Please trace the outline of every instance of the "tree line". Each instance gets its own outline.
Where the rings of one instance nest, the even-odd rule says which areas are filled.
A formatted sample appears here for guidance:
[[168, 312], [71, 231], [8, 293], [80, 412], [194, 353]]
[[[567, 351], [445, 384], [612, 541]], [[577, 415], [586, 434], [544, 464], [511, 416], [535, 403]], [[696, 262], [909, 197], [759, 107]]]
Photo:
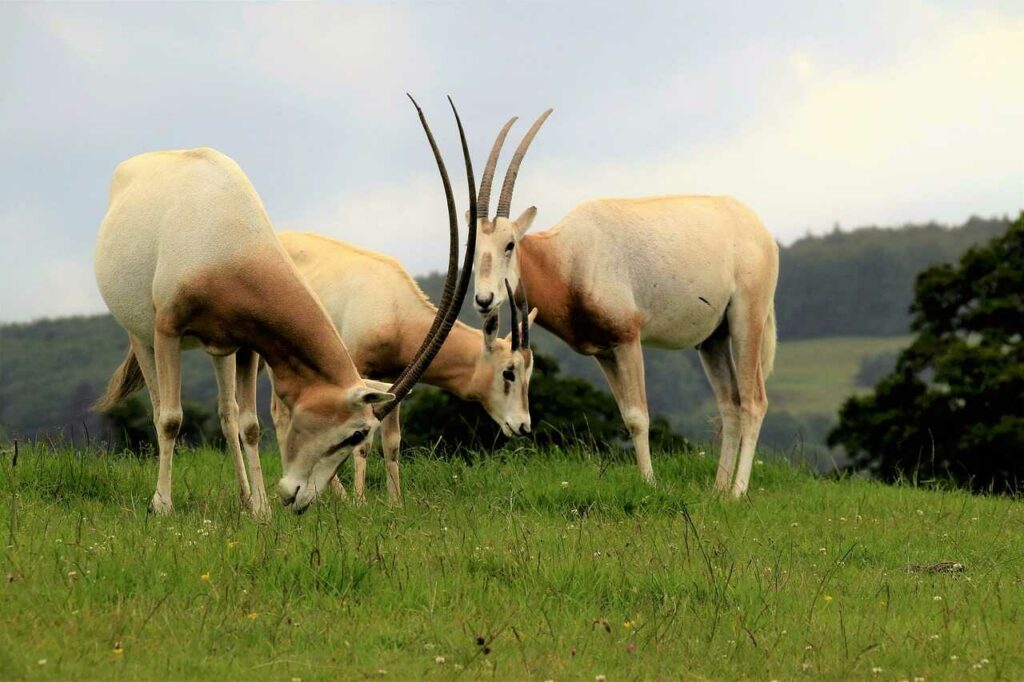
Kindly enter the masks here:
[[[781, 340], [848, 335], [904, 335], [910, 328], [910, 307], [917, 273], [930, 265], [953, 262], [969, 247], [1007, 230], [1008, 220], [972, 218], [962, 226], [910, 225], [897, 228], [866, 228], [805, 237], [781, 249], [781, 265], [776, 307]], [[133, 444], [149, 429], [145, 395], [125, 407], [115, 430], [88, 409], [122, 356], [126, 342], [122, 331], [108, 314], [0, 326], [0, 436], [74, 435], [95, 437], [99, 434]], [[539, 354], [546, 357], [532, 385], [532, 408], [539, 426], [538, 437], [557, 441], [556, 433], [580, 432], [583, 424], [596, 442], [615, 442], [623, 427], [594, 360], [575, 354], [557, 339], [539, 329], [532, 335]], [[694, 440], [709, 441], [718, 427], [697, 407], [708, 402], [711, 394], [695, 353], [645, 350], [648, 398], [658, 438], [672, 440], [682, 434]], [[408, 437], [432, 443], [443, 435], [457, 446], [470, 445], [453, 438], [454, 427], [442, 421], [441, 414], [451, 414], [454, 421], [472, 419], [479, 429], [478, 442], [495, 436], [470, 406], [456, 407], [456, 400], [424, 388], [403, 411], [407, 413]], [[183, 359], [183, 397], [191, 403], [192, 437], [218, 439], [219, 426], [214, 411], [216, 389], [208, 360], [200, 353], [186, 353]], [[807, 442], [823, 443], [833, 419], [830, 415], [792, 415], [773, 409], [766, 420], [761, 440], [766, 446], [789, 447], [796, 432]], [[418, 280], [426, 293], [436, 300], [443, 278], [435, 274]], [[864, 367], [867, 382], [885, 372], [893, 358], [879, 358], [876, 367]], [[261, 380], [261, 420], [268, 424], [268, 388]], [[460, 317], [470, 325], [479, 325], [477, 314], [466, 305]], [[556, 395], [580, 397], [557, 404]]]

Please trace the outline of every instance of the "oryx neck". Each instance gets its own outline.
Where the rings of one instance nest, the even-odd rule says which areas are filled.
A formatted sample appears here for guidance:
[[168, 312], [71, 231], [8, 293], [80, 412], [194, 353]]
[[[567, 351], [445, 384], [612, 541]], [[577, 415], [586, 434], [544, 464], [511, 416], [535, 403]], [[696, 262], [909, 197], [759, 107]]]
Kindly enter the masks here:
[[535, 234], [528, 234], [519, 241], [517, 251], [520, 279], [526, 290], [530, 307], [538, 309], [537, 322], [543, 327], [556, 333], [559, 323], [568, 313], [569, 298], [567, 274], [570, 266], [560, 251], [557, 232], [549, 231]]
[[[232, 284], [230, 333], [237, 338], [237, 345], [252, 348], [265, 360], [274, 373], [276, 391], [287, 404], [297, 396], [300, 388], [307, 385], [326, 384], [342, 387], [356, 385], [360, 377], [351, 357], [323, 308], [289, 262], [275, 253], [239, 269]], [[210, 297], [214, 301], [225, 300], [221, 297]]]
[[[421, 381], [425, 383], [451, 392], [462, 398], [472, 397], [473, 392], [471, 385], [476, 365], [483, 347], [482, 333], [456, 321], [438, 353], [426, 370]], [[432, 320], [433, 312], [429, 316], [417, 317], [416, 321], [410, 324], [403, 334], [402, 357], [396, 359], [396, 363], [403, 366], [409, 362], [419, 342], [429, 329]]]

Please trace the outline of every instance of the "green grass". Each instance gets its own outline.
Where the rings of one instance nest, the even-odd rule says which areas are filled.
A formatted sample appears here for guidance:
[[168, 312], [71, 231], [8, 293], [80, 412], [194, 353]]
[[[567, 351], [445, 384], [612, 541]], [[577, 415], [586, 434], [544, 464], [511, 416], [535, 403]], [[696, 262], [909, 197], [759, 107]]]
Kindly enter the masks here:
[[[8, 447], [0, 463], [0, 531], [4, 536], [0, 593], [0, 679], [454, 679], [673, 679], [1020, 679], [1024, 670], [1024, 509], [1018, 500], [936, 491], [908, 484], [890, 487], [860, 479], [818, 480], [779, 462], [757, 465], [750, 497], [738, 502], [722, 501], [711, 491], [714, 459], [695, 452], [655, 458], [659, 487], [646, 488], [624, 456], [522, 451], [467, 463], [417, 458], [403, 464], [406, 504], [398, 509], [386, 504], [380, 460], [371, 461], [371, 497], [365, 505], [326, 498], [300, 518], [277, 509], [270, 523], [257, 524], [241, 513], [229, 463], [221, 452], [184, 450], [175, 461], [175, 516], [156, 519], [145, 512], [156, 478], [155, 460], [25, 446], [14, 469]], [[907, 565], [962, 561], [963, 574], [909, 573]], [[280, 466], [268, 455], [265, 467], [272, 481]]]
[[774, 374], [769, 378], [767, 388], [772, 409], [779, 409], [802, 415], [835, 415], [846, 398], [866, 390], [855, 385], [855, 378], [862, 358], [880, 353], [901, 350], [910, 344], [911, 337], [900, 336], [896, 337], [837, 337], [783, 342], [778, 345]]

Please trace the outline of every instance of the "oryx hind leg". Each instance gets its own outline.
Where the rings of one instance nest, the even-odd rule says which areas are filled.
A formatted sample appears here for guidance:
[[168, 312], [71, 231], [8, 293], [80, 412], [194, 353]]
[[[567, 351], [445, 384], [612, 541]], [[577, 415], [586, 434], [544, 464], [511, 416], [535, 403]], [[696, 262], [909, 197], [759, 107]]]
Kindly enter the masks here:
[[158, 396], [154, 417], [159, 447], [159, 470], [157, 487], [149, 507], [154, 514], [170, 514], [173, 510], [171, 489], [173, 457], [175, 442], [179, 432], [183, 417], [180, 392], [181, 378], [181, 337], [156, 331], [154, 335], [154, 345], [151, 349], [141, 344], [133, 344], [137, 349], [137, 358], [148, 384], [151, 375], [155, 375], [155, 392]]
[[732, 355], [727, 322], [723, 320], [722, 324], [699, 346], [699, 355], [715, 397], [721, 420], [721, 449], [715, 484], [717, 489], [722, 492], [729, 492], [734, 480], [741, 437], [740, 399], [735, 368]]
[[257, 387], [259, 364], [259, 359], [256, 353], [250, 349], [239, 349], [235, 355], [237, 368], [236, 375], [236, 392], [239, 414], [239, 432], [248, 462], [251, 487], [250, 508], [254, 515], [262, 517], [269, 516], [270, 508], [263, 478], [261, 461], [259, 455], [260, 427], [257, 412]]
[[620, 413], [633, 441], [637, 465], [644, 480], [653, 485], [655, 479], [650, 457], [649, 438], [649, 416], [646, 395], [643, 357], [639, 336], [634, 340], [595, 355], [596, 359], [604, 374], [620, 409]]
[[740, 449], [739, 460], [731, 495], [738, 497], [746, 493], [749, 484], [752, 466], [761, 427], [768, 406], [761, 360], [761, 349], [767, 317], [767, 307], [755, 299], [746, 301], [734, 301], [727, 314], [739, 395]]
[[234, 354], [226, 356], [211, 356], [218, 389], [218, 413], [222, 430], [228, 450], [232, 457], [241, 500], [244, 505], [250, 505], [251, 493], [239, 441], [239, 410], [236, 398], [236, 367]]

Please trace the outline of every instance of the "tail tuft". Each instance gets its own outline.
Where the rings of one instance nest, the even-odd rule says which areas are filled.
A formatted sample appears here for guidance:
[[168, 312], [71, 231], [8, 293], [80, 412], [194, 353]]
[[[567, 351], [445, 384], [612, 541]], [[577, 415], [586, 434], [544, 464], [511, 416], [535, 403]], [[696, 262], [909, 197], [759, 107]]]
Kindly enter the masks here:
[[763, 377], [766, 380], [773, 370], [777, 343], [777, 332], [775, 316], [774, 302], [770, 308], [766, 324], [764, 328], [761, 349], [761, 365]]
[[133, 351], [130, 346], [125, 358], [109, 380], [106, 392], [92, 405], [92, 410], [98, 412], [105, 412], [114, 407], [129, 395], [139, 390], [145, 386], [145, 380]]

